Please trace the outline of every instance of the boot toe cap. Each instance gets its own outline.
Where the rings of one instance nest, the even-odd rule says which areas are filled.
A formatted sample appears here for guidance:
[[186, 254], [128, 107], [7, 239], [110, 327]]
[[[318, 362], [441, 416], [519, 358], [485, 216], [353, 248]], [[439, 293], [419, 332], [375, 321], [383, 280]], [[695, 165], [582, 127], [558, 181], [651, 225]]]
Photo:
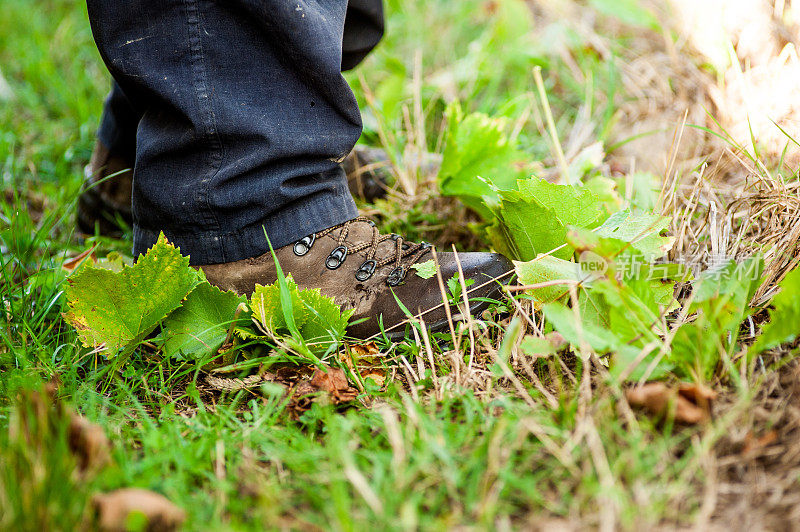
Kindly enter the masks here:
[[[474, 284], [468, 288], [471, 297], [492, 297], [499, 294], [501, 290], [501, 286], [509, 283], [513, 276], [514, 268], [512, 261], [498, 253], [475, 252], [471, 253], [459, 253], [458, 257], [464, 278], [474, 280]], [[458, 272], [458, 267], [454, 259], [449, 268], [442, 268], [447, 280]], [[444, 261], [440, 260], [440, 264]]]

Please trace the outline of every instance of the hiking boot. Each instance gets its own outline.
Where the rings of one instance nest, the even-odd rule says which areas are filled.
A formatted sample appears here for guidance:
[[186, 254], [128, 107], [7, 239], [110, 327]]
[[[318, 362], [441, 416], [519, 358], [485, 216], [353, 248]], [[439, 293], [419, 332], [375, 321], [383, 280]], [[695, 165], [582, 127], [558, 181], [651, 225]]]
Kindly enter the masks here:
[[[431, 244], [408, 242], [398, 235], [380, 233], [369, 219], [361, 217], [308, 236], [293, 244], [278, 249], [274, 252], [284, 273], [290, 274], [301, 289], [318, 288], [343, 308], [355, 310], [351, 321], [367, 319], [348, 328], [347, 335], [364, 339], [380, 334], [382, 325], [390, 339], [403, 338], [407, 317], [395, 297], [414, 315], [422, 314], [422, 318], [431, 330], [438, 331], [448, 326], [447, 315], [437, 277], [423, 279], [411, 265], [432, 259]], [[465, 281], [475, 280], [468, 290], [470, 303], [469, 310], [472, 315], [482, 312], [490, 303], [485, 299], [497, 299], [502, 293], [501, 284], [507, 283], [513, 271], [513, 264], [501, 255], [493, 253], [458, 253]], [[222, 264], [201, 266], [209, 282], [221, 288], [249, 296], [257, 284], [266, 285], [277, 281], [277, 271], [271, 252], [258, 257]], [[459, 272], [454, 253], [437, 253], [442, 278], [446, 281]], [[461, 309], [452, 306], [453, 320], [466, 319]]]
[[[84, 186], [78, 200], [77, 219], [79, 230], [86, 234], [94, 234], [96, 224], [101, 235], [119, 238], [122, 234], [119, 221], [128, 226], [132, 226], [132, 209], [131, 209], [133, 161], [111, 153], [101, 142], [97, 141], [89, 163], [86, 168]], [[341, 164], [347, 175], [348, 185], [353, 196], [371, 202], [386, 195], [391, 174], [391, 164], [385, 151], [381, 149], [356, 146]], [[440, 158], [432, 154], [427, 154], [418, 161], [409, 162], [424, 171], [437, 172]]]
[[[378, 148], [373, 148], [359, 145], [355, 147], [341, 164], [346, 173], [350, 191], [353, 197], [372, 202], [387, 195], [389, 188], [389, 183], [393, 181], [391, 160], [385, 150]], [[409, 171], [426, 176], [437, 174], [441, 164], [441, 154], [423, 153], [422, 155], [405, 158], [403, 163]]]
[[132, 223], [132, 208], [131, 204], [133, 172], [133, 161], [112, 154], [101, 142], [97, 141], [89, 163], [85, 169], [85, 178], [82, 190], [78, 198], [77, 215], [78, 230], [86, 234], [94, 234], [96, 224], [100, 234], [118, 238], [122, 236], [119, 221], [130, 227]]

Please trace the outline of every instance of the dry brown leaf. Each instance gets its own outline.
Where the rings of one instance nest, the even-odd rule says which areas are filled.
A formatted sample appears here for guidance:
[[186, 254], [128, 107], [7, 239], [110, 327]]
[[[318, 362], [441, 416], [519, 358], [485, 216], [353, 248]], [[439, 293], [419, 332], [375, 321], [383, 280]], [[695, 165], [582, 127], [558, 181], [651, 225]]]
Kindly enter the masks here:
[[344, 402], [352, 400], [357, 396], [358, 390], [350, 386], [344, 371], [338, 368], [327, 368], [327, 373], [317, 368], [308, 384], [319, 390], [328, 392], [337, 402]]
[[374, 341], [363, 344], [346, 345], [346, 351], [344, 355], [340, 356], [341, 360], [351, 371], [358, 372], [362, 379], [371, 378], [378, 386], [383, 387], [388, 377], [386, 371], [381, 364], [380, 359], [381, 353]]
[[313, 372], [314, 367], [291, 365], [286, 365], [284, 366], [274, 367], [277, 382], [290, 386], [302, 381], [304, 378], [309, 377]]
[[747, 457], [752, 457], [762, 450], [776, 441], [778, 437], [776, 430], [770, 430], [760, 437], [756, 438], [752, 431], [747, 433], [743, 447], [741, 451], [741, 454]]
[[371, 368], [367, 370], [360, 373], [362, 378], [366, 380], [368, 378], [372, 379], [378, 387], [383, 387], [387, 379], [387, 375], [385, 370], [378, 368]]
[[355, 399], [358, 394], [358, 390], [350, 386], [343, 370], [336, 368], [327, 367], [327, 373], [319, 369], [315, 369], [310, 380], [301, 380], [295, 384], [291, 391], [292, 400], [289, 407], [295, 416], [307, 411], [320, 396], [319, 392], [327, 392], [322, 396], [327, 398], [334, 404], [346, 403]]
[[67, 423], [67, 440], [70, 451], [76, 458], [78, 471], [82, 473], [95, 473], [110, 462], [110, 443], [101, 426], [92, 423], [59, 400], [57, 395], [59, 384], [58, 378], [54, 377], [44, 385], [42, 391], [31, 391], [23, 392], [18, 401], [16, 421], [9, 426], [9, 433], [12, 439], [23, 438], [29, 445], [45, 449], [51, 444], [50, 440], [57, 437], [57, 428], [63, 423]]
[[347, 350], [352, 357], [358, 361], [365, 360], [372, 362], [375, 358], [380, 356], [380, 351], [374, 341], [371, 342], [360, 344], [347, 345]]
[[689, 384], [681, 384], [678, 388], [670, 387], [660, 382], [653, 382], [631, 388], [626, 390], [626, 398], [631, 405], [641, 407], [656, 417], [662, 417], [674, 412], [674, 420], [681, 423], [694, 424], [708, 421], [711, 416], [711, 402], [716, 396], [715, 392], [701, 385]]
[[161, 495], [147, 490], [134, 488], [124, 488], [105, 494], [98, 494], [93, 497], [92, 503], [98, 513], [98, 523], [100, 530], [108, 532], [124, 531], [128, 529], [127, 525], [129, 516], [134, 513], [141, 513], [146, 520], [145, 530], [153, 532], [165, 532], [175, 530], [182, 525], [186, 517], [185, 512]]
[[93, 252], [97, 246], [93, 246], [92, 248], [88, 249], [76, 256], [68, 259], [62, 264], [62, 269], [70, 273], [74, 271], [86, 258], [93, 263], [97, 262]]
[[69, 447], [78, 460], [78, 465], [81, 471], [97, 471], [110, 462], [110, 443], [103, 430], [100, 426], [90, 422], [85, 418], [74, 412], [70, 412], [70, 421], [68, 432]]

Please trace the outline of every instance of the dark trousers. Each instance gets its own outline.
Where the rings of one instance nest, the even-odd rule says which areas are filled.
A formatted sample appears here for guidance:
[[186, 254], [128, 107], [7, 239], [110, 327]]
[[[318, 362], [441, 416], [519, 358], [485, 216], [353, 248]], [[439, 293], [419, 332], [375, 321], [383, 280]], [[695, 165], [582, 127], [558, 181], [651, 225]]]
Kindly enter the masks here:
[[197, 264], [222, 263], [261, 255], [269, 250], [265, 231], [275, 249], [358, 215], [339, 162], [350, 152], [362, 130], [357, 102], [340, 71], [354, 67], [380, 40], [383, 30], [382, 0], [88, 0], [89, 16], [97, 46], [116, 83], [105, 107], [98, 138], [114, 153], [135, 158], [133, 201], [135, 255], [147, 251], [161, 231]]

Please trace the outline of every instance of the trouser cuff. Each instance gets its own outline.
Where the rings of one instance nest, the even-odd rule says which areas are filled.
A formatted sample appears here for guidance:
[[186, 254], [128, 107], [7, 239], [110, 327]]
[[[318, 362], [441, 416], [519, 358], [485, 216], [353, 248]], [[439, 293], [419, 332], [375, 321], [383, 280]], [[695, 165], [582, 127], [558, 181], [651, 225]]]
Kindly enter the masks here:
[[[352, 198], [345, 189], [345, 195], [326, 191], [289, 205], [266, 217], [259, 223], [228, 233], [207, 232], [184, 235], [174, 234], [167, 230], [163, 231], [168, 240], [180, 248], [181, 254], [190, 256], [190, 265], [203, 265], [230, 262], [258, 256], [268, 252], [270, 247], [267, 238], [275, 250], [311, 234], [345, 222], [358, 216], [358, 211]], [[144, 253], [157, 242], [159, 233], [134, 224], [134, 256]]]

